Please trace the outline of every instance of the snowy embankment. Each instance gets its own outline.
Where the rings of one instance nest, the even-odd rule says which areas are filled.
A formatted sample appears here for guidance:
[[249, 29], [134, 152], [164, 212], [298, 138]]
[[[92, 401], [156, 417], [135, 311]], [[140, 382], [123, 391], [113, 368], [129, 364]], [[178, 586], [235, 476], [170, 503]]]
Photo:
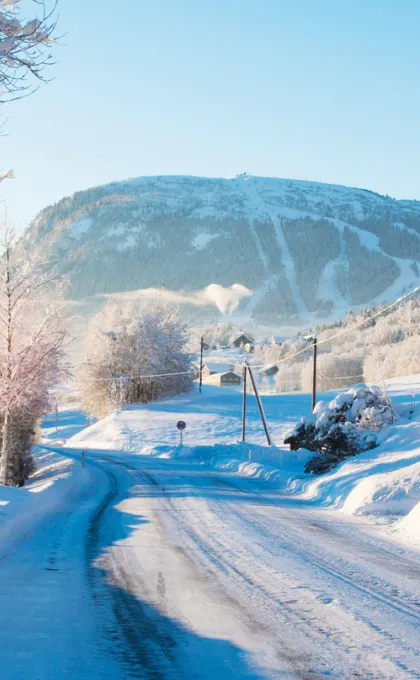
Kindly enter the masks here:
[[[386, 526], [386, 532], [396, 539], [420, 545], [420, 405], [409, 414], [420, 394], [420, 375], [388, 381], [389, 394], [398, 414], [398, 422], [380, 432], [380, 446], [349, 459], [328, 473], [316, 477], [302, 473], [305, 463], [312, 454], [304, 450], [292, 453], [282, 444], [285, 432], [311, 410], [309, 395], [297, 394], [270, 395], [263, 398], [272, 437], [276, 445], [270, 448], [266, 444], [254, 398], [248, 398], [247, 443], [241, 443], [241, 390], [204, 386], [202, 396], [196, 393], [147, 405], [123, 409], [87, 428], [86, 418], [75, 410], [61, 409], [59, 433], [55, 428], [55, 414], [45, 419], [43, 429], [43, 441], [53, 446], [66, 443], [66, 449], [80, 449], [138, 454], [179, 460], [179, 464], [197, 463], [207, 467], [265, 481], [280, 493], [294, 498], [305, 504], [338, 510], [341, 516], [363, 516], [373, 523]], [[0, 536], [3, 541], [10, 535], [22, 534], [38, 515], [52, 510], [64, 495], [80, 484], [83, 470], [70, 459], [40, 448], [36, 450], [37, 471], [24, 489], [0, 487]], [[183, 447], [179, 446], [179, 434], [175, 426], [179, 418], [187, 421]], [[329, 393], [319, 398], [332, 398]]]
[[[239, 391], [205, 386], [203, 395], [186, 396], [145, 406], [131, 407], [115, 413], [76, 435], [67, 442], [68, 447], [127, 452], [176, 459], [184, 464], [188, 459], [213, 468], [267, 481], [283, 494], [291, 495], [303, 503], [336, 509], [343, 515], [363, 515], [376, 524], [386, 524], [388, 533], [395, 538], [420, 544], [420, 529], [417, 519], [420, 509], [420, 415], [418, 404], [411, 415], [413, 404], [420, 394], [420, 375], [388, 381], [389, 395], [398, 414], [398, 422], [379, 433], [379, 447], [348, 459], [328, 473], [320, 476], [304, 475], [303, 468], [310, 455], [307, 451], [289, 452], [283, 444], [284, 432], [309, 411], [309, 396], [300, 394], [269, 395], [263, 399], [275, 447], [270, 448], [265, 445], [264, 436], [254, 400], [250, 397], [247, 427], [247, 444], [238, 443], [240, 438], [241, 395]], [[179, 435], [174, 425], [180, 417], [188, 422], [183, 446], [179, 446]], [[330, 393], [319, 397], [332, 398]]]
[[387, 524], [391, 536], [416, 543], [420, 546], [420, 525], [417, 520], [420, 512], [420, 407], [418, 403], [420, 392], [420, 375], [404, 377], [387, 381], [389, 395], [398, 417], [396, 423], [383, 429], [378, 436], [380, 446], [348, 459], [327, 474], [308, 479], [296, 479], [289, 488], [303, 500], [336, 508], [346, 515], [361, 515], [371, 518], [377, 522]]
[[[81, 485], [85, 476], [84, 470], [69, 457], [60, 455], [55, 452], [46, 450], [40, 445], [35, 448], [34, 453], [36, 470], [24, 488], [6, 487], [0, 485], [0, 542], [3, 547], [9, 539], [17, 540], [29, 534], [33, 526], [43, 517], [47, 514], [54, 511], [72, 491]], [[63, 407], [59, 412], [60, 428], [56, 433], [55, 420], [55, 414], [45, 418], [42, 431], [42, 440], [50, 445], [62, 444], [64, 439], [86, 426], [86, 418], [77, 411], [67, 409]]]

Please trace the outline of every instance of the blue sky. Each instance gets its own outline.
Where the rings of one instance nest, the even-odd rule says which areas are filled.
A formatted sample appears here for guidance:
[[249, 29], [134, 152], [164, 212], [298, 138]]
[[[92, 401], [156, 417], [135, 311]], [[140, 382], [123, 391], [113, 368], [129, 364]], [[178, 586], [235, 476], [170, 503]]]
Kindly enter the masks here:
[[1, 168], [14, 168], [17, 178], [2, 185], [0, 193], [6, 199], [9, 219], [21, 229], [40, 209], [79, 189], [133, 176], [163, 174], [189, 174], [209, 176], [231, 176], [244, 171], [263, 176], [291, 177], [363, 187], [394, 196], [420, 199], [420, 87], [419, 0], [207, 0], [89, 0], [60, 0], [60, 32], [66, 34], [56, 52], [59, 62], [53, 69], [54, 81], [29, 98], [3, 107], [7, 136], [0, 137]]

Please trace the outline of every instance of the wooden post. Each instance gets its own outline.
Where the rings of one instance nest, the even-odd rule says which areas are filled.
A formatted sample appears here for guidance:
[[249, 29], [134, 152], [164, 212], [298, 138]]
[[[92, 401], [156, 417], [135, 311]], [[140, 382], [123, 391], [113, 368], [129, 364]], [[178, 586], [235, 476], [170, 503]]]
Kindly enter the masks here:
[[312, 412], [314, 409], [316, 404], [317, 390], [317, 385], [316, 381], [317, 375], [317, 339], [313, 337], [313, 376], [312, 399]]
[[246, 364], [248, 369], [249, 374], [251, 379], [258, 406], [261, 418], [264, 428], [267, 440], [268, 445], [271, 446], [272, 444], [263, 407], [257, 387], [255, 381], [254, 377], [253, 372], [249, 364]]
[[204, 340], [202, 336], [201, 339], [201, 345], [200, 362], [200, 366], [199, 385], [199, 391], [201, 394], [202, 390], [202, 382], [203, 362], [203, 358]]
[[246, 403], [247, 395], [246, 391], [247, 385], [247, 366], [244, 362], [243, 369], [243, 396], [242, 419], [242, 442], [246, 442]]

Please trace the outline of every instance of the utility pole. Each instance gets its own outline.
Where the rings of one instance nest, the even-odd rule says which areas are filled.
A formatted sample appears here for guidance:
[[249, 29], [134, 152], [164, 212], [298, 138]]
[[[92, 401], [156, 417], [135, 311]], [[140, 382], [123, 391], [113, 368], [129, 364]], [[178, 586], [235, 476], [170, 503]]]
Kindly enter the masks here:
[[267, 440], [268, 445], [272, 447], [272, 444], [265, 415], [263, 407], [257, 387], [255, 381], [254, 377], [253, 372], [250, 366], [246, 362], [246, 366], [248, 370], [252, 383], [257, 402], [261, 418], [264, 428]]
[[200, 365], [199, 384], [199, 391], [201, 394], [202, 390], [202, 382], [203, 362], [203, 358], [204, 342], [203, 335], [201, 338], [201, 344], [200, 361]]
[[243, 369], [243, 397], [242, 420], [242, 442], [246, 442], [246, 407], [247, 391], [246, 393], [247, 385], [247, 366], [244, 362]]
[[314, 409], [316, 404], [317, 388], [316, 380], [317, 376], [317, 340], [314, 336], [313, 341], [313, 376], [312, 399], [312, 412]]

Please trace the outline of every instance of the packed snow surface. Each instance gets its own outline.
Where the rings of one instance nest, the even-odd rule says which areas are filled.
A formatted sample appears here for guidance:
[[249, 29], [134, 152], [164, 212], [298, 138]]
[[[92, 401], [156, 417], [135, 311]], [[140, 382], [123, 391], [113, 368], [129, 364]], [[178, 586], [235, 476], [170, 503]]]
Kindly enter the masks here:
[[[2, 679], [203, 678], [277, 678], [393, 680], [420, 678], [419, 625], [420, 621], [419, 504], [419, 413], [412, 410], [412, 394], [420, 394], [420, 375], [390, 382], [389, 392], [398, 413], [398, 421], [382, 432], [379, 447], [351, 459], [321, 478], [302, 474], [308, 451], [289, 452], [282, 444], [284, 433], [310, 411], [310, 396], [299, 393], [262, 397], [275, 447], [267, 447], [254, 398], [248, 396], [247, 441], [241, 444], [241, 394], [239, 390], [204, 385], [203, 391], [147, 405], [125, 408], [88, 427], [78, 410], [61, 409], [56, 430], [55, 415], [44, 422], [44, 448], [38, 450], [39, 469], [26, 489], [0, 489], [1, 509], [0, 615], [2, 635]], [[187, 421], [182, 447], [175, 422]], [[334, 394], [323, 394], [319, 400], [331, 400]]]

